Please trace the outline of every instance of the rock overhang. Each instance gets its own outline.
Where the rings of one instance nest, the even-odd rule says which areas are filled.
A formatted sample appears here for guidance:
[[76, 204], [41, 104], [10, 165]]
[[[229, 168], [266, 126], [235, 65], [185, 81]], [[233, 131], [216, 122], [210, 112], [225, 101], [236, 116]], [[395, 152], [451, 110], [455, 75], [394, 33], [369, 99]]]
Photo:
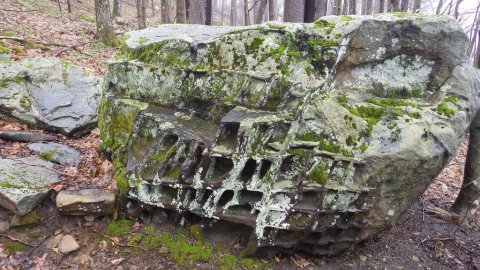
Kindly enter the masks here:
[[328, 16], [312, 24], [298, 24], [271, 22], [259, 26], [241, 27], [223, 27], [168, 25], [129, 33], [118, 60], [109, 64], [100, 111], [100, 128], [104, 145], [112, 151], [118, 180], [128, 187], [128, 195], [144, 203], [181, 211], [188, 211], [206, 218], [221, 219], [253, 226], [257, 247], [285, 251], [302, 250], [319, 254], [331, 254], [352, 246], [393, 224], [398, 217], [425, 189], [452, 156], [478, 107], [479, 74], [464, 56], [467, 39], [459, 25], [451, 18], [444, 16], [409, 15], [398, 13], [373, 16]]

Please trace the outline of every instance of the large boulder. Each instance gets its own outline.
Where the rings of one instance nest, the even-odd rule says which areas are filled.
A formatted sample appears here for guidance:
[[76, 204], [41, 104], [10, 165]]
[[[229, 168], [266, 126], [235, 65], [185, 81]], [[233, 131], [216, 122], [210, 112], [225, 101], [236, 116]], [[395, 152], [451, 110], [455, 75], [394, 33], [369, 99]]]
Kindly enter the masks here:
[[0, 62], [0, 119], [19, 121], [38, 127], [68, 135], [80, 135], [88, 132], [95, 127], [97, 116], [96, 112], [101, 83], [99, 79], [89, 75], [70, 63], [64, 62], [57, 58], [38, 58], [29, 60], [16, 62]]
[[250, 252], [260, 249], [289, 252], [299, 250], [317, 254], [331, 254], [347, 249], [393, 225], [401, 213], [421, 195], [453, 155], [479, 106], [480, 73], [468, 63], [465, 53], [468, 41], [460, 26], [451, 17], [395, 14], [385, 14], [376, 16], [329, 16], [310, 24], [270, 23], [248, 27], [215, 27], [192, 25], [171, 25], [131, 32], [118, 59], [108, 65], [99, 112], [99, 125], [104, 148], [112, 154], [118, 187], [131, 198], [155, 206], [193, 213], [205, 218], [218, 219], [251, 226], [254, 233]]

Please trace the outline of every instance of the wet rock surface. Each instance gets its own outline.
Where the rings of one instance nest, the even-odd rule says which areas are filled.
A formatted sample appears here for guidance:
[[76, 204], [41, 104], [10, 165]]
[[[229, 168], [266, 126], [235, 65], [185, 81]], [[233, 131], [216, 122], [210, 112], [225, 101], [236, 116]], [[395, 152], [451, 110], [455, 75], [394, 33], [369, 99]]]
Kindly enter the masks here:
[[117, 61], [108, 65], [105, 87], [100, 105], [99, 125], [104, 148], [112, 154], [118, 188], [134, 200], [162, 208], [191, 213], [206, 219], [219, 219], [253, 227], [253, 236], [247, 252], [285, 252], [304, 251], [316, 254], [331, 254], [345, 250], [393, 225], [401, 214], [420, 196], [454, 153], [478, 107], [479, 72], [469, 65], [465, 55], [467, 40], [460, 26], [452, 18], [384, 14], [371, 17], [327, 17], [312, 24], [293, 24], [271, 23], [250, 27], [167, 26], [129, 33], [125, 48]]
[[8, 131], [6, 132], [0, 132], [0, 139], [8, 141], [23, 142], [32, 142], [51, 141], [55, 141], [57, 137], [39, 132], [27, 131]]
[[57, 182], [59, 178], [58, 174], [52, 170], [53, 164], [36, 156], [22, 158], [13, 160], [9, 159], [0, 159], [0, 205], [14, 212], [19, 215], [25, 215], [38, 205], [45, 197], [50, 190], [48, 185]]
[[56, 205], [60, 212], [61, 213], [67, 215], [109, 215], [113, 214], [115, 208], [116, 196], [114, 193], [93, 189], [85, 189], [87, 190], [73, 191], [63, 191], [59, 192], [56, 198]]
[[4, 119], [18, 121], [67, 135], [80, 135], [88, 132], [95, 127], [96, 119], [96, 111], [99, 92], [100, 81], [96, 78], [88, 75], [78, 68], [57, 58], [38, 58], [32, 60], [12, 62], [7, 61], [0, 64], [0, 117]]
[[29, 144], [28, 147], [29, 149], [38, 153], [38, 155], [47, 160], [53, 162], [65, 165], [71, 165], [78, 166], [81, 161], [80, 154], [73, 148], [62, 144], [49, 142], [50, 143], [37, 143]]

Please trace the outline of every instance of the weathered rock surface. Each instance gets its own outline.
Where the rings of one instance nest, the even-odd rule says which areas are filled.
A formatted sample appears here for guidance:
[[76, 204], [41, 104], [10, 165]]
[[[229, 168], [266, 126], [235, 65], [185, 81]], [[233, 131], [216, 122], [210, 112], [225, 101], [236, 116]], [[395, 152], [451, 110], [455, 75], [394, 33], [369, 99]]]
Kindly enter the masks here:
[[0, 233], [4, 233], [5, 232], [10, 228], [10, 224], [9, 222], [4, 220], [0, 220]]
[[64, 235], [58, 244], [58, 250], [60, 253], [65, 255], [70, 253], [79, 249], [80, 247], [76, 240], [75, 239], [72, 235]]
[[79, 135], [87, 132], [96, 126], [96, 113], [99, 91], [99, 80], [86, 74], [77, 67], [56, 58], [38, 58], [26, 61], [8, 62], [0, 62], [0, 118], [19, 121], [56, 132], [60, 132], [66, 135]]
[[35, 210], [24, 215], [13, 215], [11, 220], [9, 225], [13, 228], [20, 227], [32, 226], [40, 224], [41, 220], [40, 216], [39, 215]]
[[34, 156], [15, 160], [5, 159], [0, 159], [0, 206], [9, 209], [19, 215], [24, 215], [29, 212], [39, 204], [45, 197], [50, 190], [48, 185], [57, 182], [59, 177], [52, 169], [53, 163], [44, 160], [39, 157]]
[[349, 248], [394, 224], [400, 214], [420, 196], [453, 155], [479, 105], [480, 75], [466, 60], [467, 38], [458, 24], [449, 17], [428, 17], [421, 15], [384, 14], [367, 17], [326, 17], [313, 24], [270, 23], [248, 27], [220, 27], [169, 25], [130, 33], [119, 59], [108, 66], [100, 108], [99, 125], [104, 146], [112, 155], [118, 188], [142, 203], [183, 212], [188, 211], [205, 218], [220, 219], [253, 227], [254, 235], [249, 252], [259, 249], [290, 252], [298, 250], [319, 254], [331, 254]]
[[8, 131], [4, 132], [0, 132], [0, 139], [8, 141], [25, 142], [35, 142], [48, 141], [52, 141], [56, 140], [56, 137], [51, 135], [45, 134], [40, 132], [28, 131]]
[[63, 191], [59, 192], [56, 198], [56, 206], [61, 213], [67, 215], [110, 215], [114, 213], [116, 196], [113, 192], [106, 192], [94, 189], [85, 189], [87, 190], [73, 191]]
[[49, 161], [65, 165], [72, 165], [77, 166], [80, 164], [81, 160], [80, 154], [73, 148], [62, 144], [57, 143], [53, 143], [37, 143], [29, 144], [28, 147], [31, 150], [36, 152], [43, 158]]

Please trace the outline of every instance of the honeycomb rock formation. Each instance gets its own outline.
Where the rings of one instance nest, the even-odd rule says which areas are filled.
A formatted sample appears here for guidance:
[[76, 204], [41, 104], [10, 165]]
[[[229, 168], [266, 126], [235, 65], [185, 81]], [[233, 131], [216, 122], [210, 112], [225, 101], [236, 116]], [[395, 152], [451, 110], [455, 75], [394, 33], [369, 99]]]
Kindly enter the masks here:
[[116, 60], [108, 65], [99, 113], [99, 124], [103, 145], [112, 155], [118, 188], [130, 198], [146, 204], [182, 212], [192, 213], [206, 219], [219, 219], [249, 226], [253, 229], [249, 252], [264, 250], [289, 252], [300, 250], [316, 254], [332, 254], [353, 247], [359, 242], [393, 225], [401, 213], [420, 196], [453, 155], [478, 107], [479, 74], [464, 56], [468, 41], [461, 28], [450, 17], [427, 17], [419, 15], [386, 14], [363, 17], [326, 17], [311, 24], [270, 23], [247, 27], [224, 27], [189, 25], [168, 25], [129, 33], [124, 47]]

